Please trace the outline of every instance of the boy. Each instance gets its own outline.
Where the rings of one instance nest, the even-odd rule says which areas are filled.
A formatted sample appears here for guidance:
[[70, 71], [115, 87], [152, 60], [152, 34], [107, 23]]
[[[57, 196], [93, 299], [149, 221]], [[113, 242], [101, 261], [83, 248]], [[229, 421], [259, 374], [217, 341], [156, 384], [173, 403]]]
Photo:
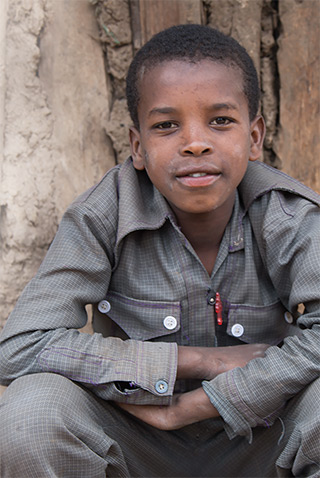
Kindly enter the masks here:
[[[308, 476], [319, 477], [319, 353], [320, 299], [319, 196], [283, 173], [256, 162], [261, 153], [265, 129], [263, 118], [258, 114], [259, 90], [255, 67], [243, 48], [235, 41], [210, 28], [197, 25], [175, 26], [155, 36], [138, 52], [130, 68], [127, 81], [128, 104], [134, 125], [130, 130], [132, 158], [108, 172], [101, 182], [74, 202], [64, 216], [55, 239], [36, 277], [27, 286], [5, 327], [1, 340], [1, 379], [5, 385], [14, 380], [3, 396], [1, 409], [1, 477], [11, 477], [193, 476]], [[95, 304], [93, 336], [77, 332], [87, 321], [85, 305]], [[306, 307], [303, 316], [296, 311], [301, 302]], [[289, 337], [293, 322], [300, 327]]]

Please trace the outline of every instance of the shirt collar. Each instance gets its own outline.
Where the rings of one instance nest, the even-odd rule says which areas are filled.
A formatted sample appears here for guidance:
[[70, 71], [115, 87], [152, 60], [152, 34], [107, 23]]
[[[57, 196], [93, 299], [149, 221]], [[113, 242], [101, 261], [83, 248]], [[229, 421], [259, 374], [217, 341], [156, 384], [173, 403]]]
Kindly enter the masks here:
[[[154, 187], [145, 171], [139, 171], [134, 168], [131, 157], [121, 165], [118, 181], [119, 211], [119, 221], [117, 237], [117, 245], [127, 235], [133, 231], [145, 229], [154, 230], [159, 229], [168, 219], [176, 225], [174, 215], [165, 199], [158, 190]], [[260, 162], [248, 163], [248, 169], [236, 193], [233, 212], [224, 236], [223, 245], [228, 247], [228, 252], [235, 252], [244, 248], [243, 225], [243, 218], [253, 201], [258, 197], [274, 189], [286, 191], [306, 197], [319, 205], [319, 197], [316, 193], [292, 178]]]
[[229, 229], [230, 233], [227, 237], [229, 237], [228, 242], [228, 252], [235, 252], [244, 248], [243, 223], [244, 209], [240, 200], [238, 190], [236, 190], [234, 207], [232, 215], [226, 230], [226, 234]]
[[122, 165], [120, 169], [118, 180], [119, 214], [119, 219], [117, 237], [117, 245], [127, 235], [132, 232], [138, 230], [147, 229], [151, 230], [160, 228], [165, 222], [167, 218], [173, 220], [173, 214], [169, 206], [164, 198], [158, 190], [154, 187], [145, 171], [139, 171], [134, 168], [131, 158], [128, 158]]
[[[139, 171], [134, 168], [131, 157], [129, 158], [121, 165], [118, 181], [119, 211], [119, 220], [117, 238], [117, 245], [127, 235], [134, 231], [146, 229], [153, 230], [159, 229], [168, 219], [174, 224], [177, 224], [173, 213], [168, 204], [162, 195], [153, 185], [145, 171]], [[244, 212], [237, 190], [236, 190], [234, 209], [225, 233], [227, 240], [229, 252], [234, 252], [243, 248], [244, 243], [243, 236], [242, 220]]]
[[282, 172], [259, 161], [254, 162], [249, 162], [246, 173], [238, 188], [246, 211], [250, 208], [251, 204], [259, 197], [273, 190], [283, 191], [298, 195], [307, 199], [320, 206], [320, 197], [317, 193], [295, 179]]

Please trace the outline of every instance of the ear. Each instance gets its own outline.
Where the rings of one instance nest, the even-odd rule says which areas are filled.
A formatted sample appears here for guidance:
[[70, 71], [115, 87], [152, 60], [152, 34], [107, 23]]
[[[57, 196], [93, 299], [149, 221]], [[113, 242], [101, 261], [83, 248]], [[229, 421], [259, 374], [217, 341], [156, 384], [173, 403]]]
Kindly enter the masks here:
[[129, 135], [131, 154], [133, 160], [133, 164], [136, 170], [142, 170], [145, 168], [144, 161], [144, 156], [142, 151], [141, 140], [141, 136], [139, 130], [135, 127], [130, 127], [129, 130]]
[[264, 120], [262, 116], [258, 114], [250, 124], [251, 135], [250, 150], [249, 161], [256, 161], [262, 155], [263, 145], [266, 129]]

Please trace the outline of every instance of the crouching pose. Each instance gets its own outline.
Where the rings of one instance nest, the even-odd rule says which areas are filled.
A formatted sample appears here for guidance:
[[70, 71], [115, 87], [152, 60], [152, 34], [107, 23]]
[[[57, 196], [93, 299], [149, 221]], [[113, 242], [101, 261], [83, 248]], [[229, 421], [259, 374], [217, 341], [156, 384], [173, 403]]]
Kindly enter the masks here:
[[[320, 365], [320, 196], [292, 178], [256, 160], [260, 157], [266, 127], [259, 113], [259, 89], [256, 71], [246, 51], [234, 40], [213, 29], [198, 25], [181, 25], [158, 33], [138, 52], [128, 71], [127, 98], [133, 125], [130, 129], [131, 157], [108, 172], [99, 183], [73, 202], [65, 213], [56, 236], [36, 276], [24, 290], [1, 335], [0, 379], [7, 387], [0, 404], [0, 474], [2, 478], [187, 477], [320, 477], [319, 427]], [[93, 303], [93, 335], [78, 332], [87, 323], [86, 306]]]

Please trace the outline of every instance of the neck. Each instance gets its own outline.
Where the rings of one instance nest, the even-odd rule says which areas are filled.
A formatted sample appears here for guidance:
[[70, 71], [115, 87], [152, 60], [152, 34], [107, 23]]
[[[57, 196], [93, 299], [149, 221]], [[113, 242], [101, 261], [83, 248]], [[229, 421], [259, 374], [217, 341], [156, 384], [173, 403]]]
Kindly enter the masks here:
[[209, 275], [211, 275], [215, 261], [224, 232], [232, 214], [234, 202], [234, 198], [229, 204], [225, 204], [224, 207], [207, 213], [195, 214], [186, 213], [182, 211], [174, 209], [178, 224], [184, 234], [194, 249], [207, 271]]

